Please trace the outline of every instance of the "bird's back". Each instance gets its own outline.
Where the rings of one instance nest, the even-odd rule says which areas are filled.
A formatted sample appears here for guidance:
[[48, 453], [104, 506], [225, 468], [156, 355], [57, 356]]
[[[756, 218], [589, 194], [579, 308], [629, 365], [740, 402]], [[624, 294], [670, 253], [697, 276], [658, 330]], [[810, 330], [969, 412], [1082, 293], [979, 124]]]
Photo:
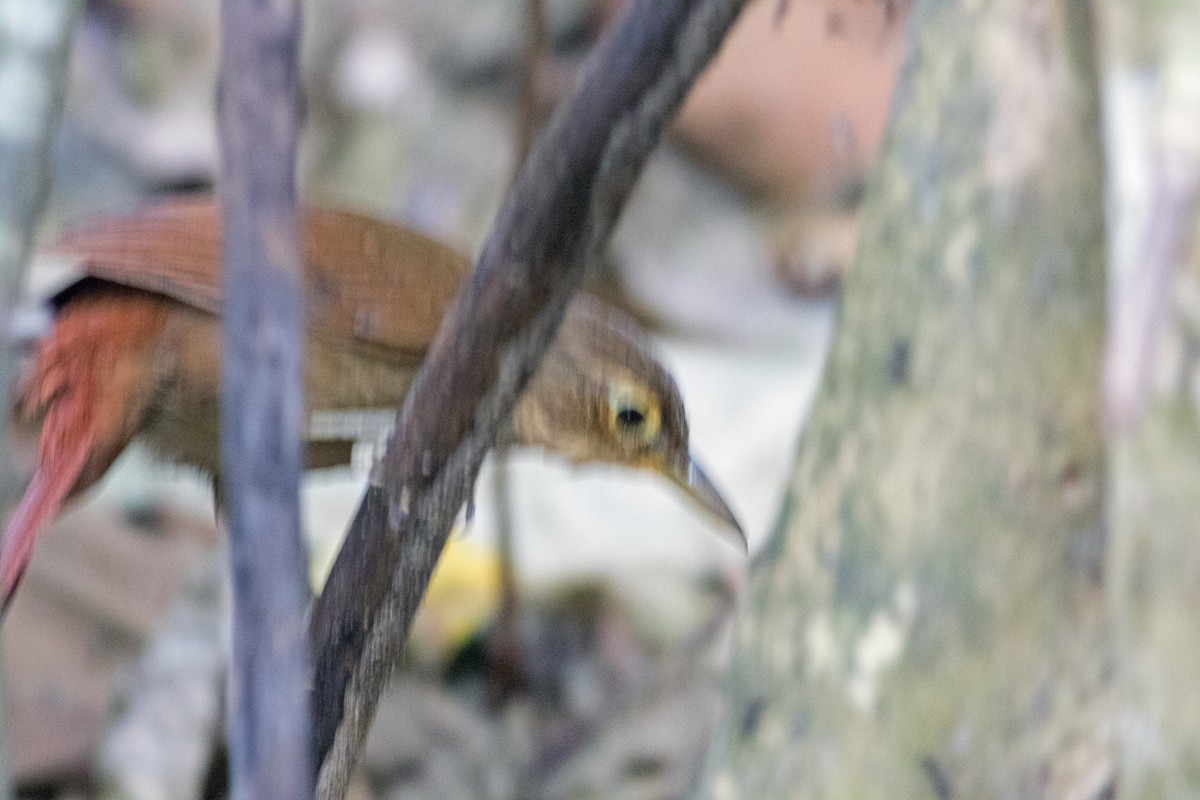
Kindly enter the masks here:
[[[304, 211], [302, 228], [305, 262], [305, 300], [310, 334], [330, 341], [345, 343], [389, 361], [418, 363], [470, 268], [468, 260], [453, 250], [417, 232], [351, 212], [311, 209]], [[78, 257], [80, 270], [92, 278], [156, 293], [210, 314], [221, 313], [222, 230], [219, 204], [210, 196], [166, 200], [124, 216], [103, 219], [69, 230], [58, 242], [55, 249]]]

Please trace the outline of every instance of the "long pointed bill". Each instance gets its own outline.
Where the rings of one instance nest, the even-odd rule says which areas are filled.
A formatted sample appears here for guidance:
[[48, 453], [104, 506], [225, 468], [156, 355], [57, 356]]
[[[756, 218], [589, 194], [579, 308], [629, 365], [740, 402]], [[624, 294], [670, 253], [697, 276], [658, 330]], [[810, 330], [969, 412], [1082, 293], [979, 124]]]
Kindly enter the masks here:
[[87, 462], [91, 447], [90, 437], [82, 437], [83, 441], [60, 458], [40, 459], [36, 471], [4, 533], [0, 550], [0, 589], [3, 593], [0, 615], [6, 611], [29, 561], [37, 535], [58, 513]]
[[721, 495], [695, 460], [689, 457], [686, 474], [677, 481], [681, 488], [706, 511], [722, 523], [721, 532], [725, 538], [744, 552], [748, 552], [748, 544], [744, 533], [736, 518]]

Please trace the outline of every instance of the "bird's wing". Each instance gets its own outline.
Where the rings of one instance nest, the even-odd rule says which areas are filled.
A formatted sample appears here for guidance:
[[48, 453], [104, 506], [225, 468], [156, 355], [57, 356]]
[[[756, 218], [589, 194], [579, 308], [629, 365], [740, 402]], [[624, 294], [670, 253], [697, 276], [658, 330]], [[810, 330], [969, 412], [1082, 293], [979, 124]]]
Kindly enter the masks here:
[[[348, 212], [311, 209], [304, 212], [303, 231], [305, 250], [305, 299], [310, 332], [341, 342], [353, 342], [386, 358], [403, 361], [420, 359], [471, 265], [462, 255], [428, 237], [397, 225]], [[213, 314], [220, 314], [222, 246], [220, 208], [212, 196], [167, 200], [125, 216], [106, 219], [69, 230], [58, 242], [55, 249], [80, 258], [80, 269], [88, 276], [160, 294]]]
[[[76, 258], [78, 267], [85, 275], [163, 295], [213, 314], [220, 313], [220, 279], [221, 247], [219, 209], [210, 199], [189, 198], [153, 205], [126, 215], [102, 218], [68, 229], [54, 245], [56, 251]], [[70, 296], [73, 287], [69, 287], [62, 293]]]

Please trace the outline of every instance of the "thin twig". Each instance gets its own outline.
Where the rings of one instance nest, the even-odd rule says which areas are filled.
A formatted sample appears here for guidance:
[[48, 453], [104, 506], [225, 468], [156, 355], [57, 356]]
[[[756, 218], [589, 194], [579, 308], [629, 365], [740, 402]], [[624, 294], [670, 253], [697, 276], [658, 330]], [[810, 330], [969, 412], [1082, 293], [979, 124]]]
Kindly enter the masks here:
[[295, 185], [295, 161], [299, 113], [298, 52], [300, 17], [299, 0], [224, 0], [222, 7], [222, 50], [219, 112], [223, 167], [220, 180], [225, 232], [224, 313], [221, 414], [222, 479], [232, 567], [233, 627], [228, 723], [232, 797], [236, 800], [303, 800], [312, 794], [307, 656], [304, 616], [308, 595], [304, 553], [300, 538], [299, 483], [302, 464], [303, 398], [301, 376], [302, 318], [302, 273]]
[[[487, 678], [489, 703], [494, 709], [502, 706], [526, 685], [526, 673], [519, 628], [520, 612], [520, 596], [516, 573], [510, 470], [505, 459], [496, 459], [493, 472], [493, 494], [495, 500], [499, 598], [496, 631], [487, 648]], [[545, 0], [524, 0], [524, 38], [518, 72], [517, 130], [514, 163], [514, 180], [520, 173], [544, 121], [538, 97], [538, 77], [545, 55], [547, 32]]]
[[315, 656], [316, 752], [323, 756], [317, 797], [341, 798], [383, 685], [397, 661], [411, 621], [455, 515], [467, 497], [482, 460], [556, 332], [570, 298], [599, 257], [641, 169], [694, 79], [708, 62], [747, 0], [637, 0], [622, 22], [610, 29], [593, 54], [571, 99], [559, 110], [510, 191], [471, 277], [447, 317], [403, 407], [385, 453], [312, 617]]
[[509, 465], [500, 458], [493, 466], [493, 492], [495, 503], [498, 573], [499, 605], [495, 632], [488, 643], [486, 654], [488, 704], [493, 709], [500, 709], [512, 698], [525, 689], [528, 680], [520, 628], [521, 601], [516, 572], [513, 514]]
[[539, 95], [539, 81], [549, 35], [546, 17], [545, 0], [524, 0], [524, 34], [518, 72], [518, 108], [517, 153], [514, 163], [517, 170], [523, 165], [535, 141], [544, 121]]
[[[7, 405], [15, 372], [15, 359], [11, 344], [15, 310], [18, 304], [36, 228], [49, 192], [49, 166], [53, 138], [65, 96], [69, 47], [80, 5], [77, 0], [0, 0], [0, 399]], [[13, 458], [0, 457], [0, 508], [11, 508], [19, 488], [11, 467]], [[0, 797], [11, 797], [3, 721], [0, 717]], [[10, 444], [0, 432], [0, 446], [6, 453]]]

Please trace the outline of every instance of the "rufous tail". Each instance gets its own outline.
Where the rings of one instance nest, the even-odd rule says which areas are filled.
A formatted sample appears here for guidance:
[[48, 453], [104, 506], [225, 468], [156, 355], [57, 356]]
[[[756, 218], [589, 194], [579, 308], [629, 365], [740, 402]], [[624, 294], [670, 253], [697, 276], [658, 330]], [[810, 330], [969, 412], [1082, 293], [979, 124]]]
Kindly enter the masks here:
[[0, 589], [3, 593], [0, 614], [6, 610], [30, 559], [34, 543], [41, 530], [52, 521], [71, 494], [93, 451], [93, 435], [89, 424], [87, 399], [81, 391], [68, 391], [52, 400], [43, 425], [35, 473], [0, 540]]
[[62, 462], [49, 469], [39, 466], [18, 507], [5, 530], [0, 548], [0, 583], [3, 593], [3, 604], [0, 608], [0, 613], [6, 611], [31, 556], [34, 542], [39, 532], [55, 517], [67, 498], [89, 455], [90, 443], [83, 443]]

